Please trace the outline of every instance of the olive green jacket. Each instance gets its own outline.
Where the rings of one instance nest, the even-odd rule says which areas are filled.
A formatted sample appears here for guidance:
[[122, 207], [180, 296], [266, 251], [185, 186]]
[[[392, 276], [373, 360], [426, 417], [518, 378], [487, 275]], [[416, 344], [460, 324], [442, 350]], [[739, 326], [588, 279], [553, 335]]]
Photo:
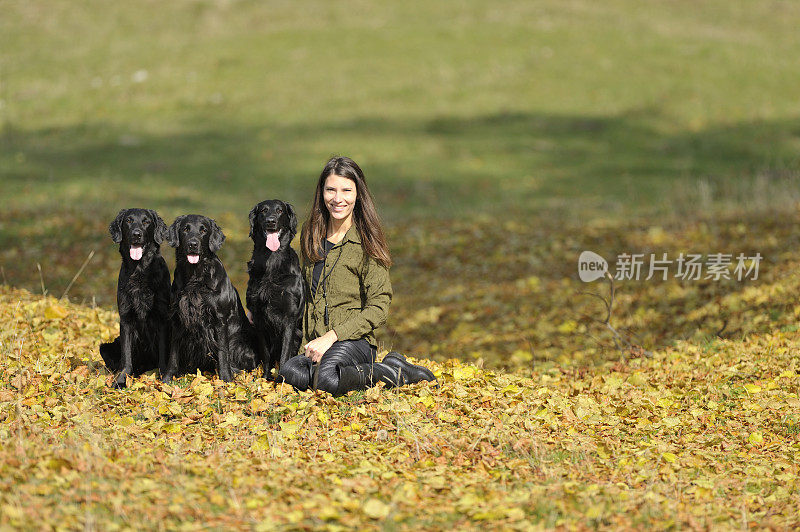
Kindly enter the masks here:
[[[306, 309], [303, 326], [304, 338], [301, 346], [333, 329], [339, 340], [354, 340], [365, 338], [369, 343], [376, 345], [374, 330], [385, 323], [392, 296], [392, 290], [388, 269], [364, 253], [357, 228], [354, 224], [347, 232], [341, 242], [335, 245], [328, 253], [316, 292], [313, 296], [310, 292], [314, 264], [304, 262], [302, 266], [306, 289]], [[324, 324], [325, 298], [328, 305], [329, 325]], [[326, 285], [324, 298], [322, 286], [323, 278]]]

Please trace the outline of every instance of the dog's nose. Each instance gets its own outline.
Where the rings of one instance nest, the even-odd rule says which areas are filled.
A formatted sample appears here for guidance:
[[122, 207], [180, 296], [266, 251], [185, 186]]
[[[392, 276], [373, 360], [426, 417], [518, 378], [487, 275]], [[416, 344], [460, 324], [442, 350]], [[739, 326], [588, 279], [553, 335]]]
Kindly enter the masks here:
[[266, 220], [265, 220], [267, 224], [276, 224], [277, 222], [277, 217], [273, 216], [266, 218]]
[[135, 238], [139, 238], [142, 236], [142, 232], [140, 229], [136, 229], [132, 231], [132, 236]]
[[198, 251], [200, 246], [199, 240], [193, 239], [187, 242], [187, 249], [190, 251]]

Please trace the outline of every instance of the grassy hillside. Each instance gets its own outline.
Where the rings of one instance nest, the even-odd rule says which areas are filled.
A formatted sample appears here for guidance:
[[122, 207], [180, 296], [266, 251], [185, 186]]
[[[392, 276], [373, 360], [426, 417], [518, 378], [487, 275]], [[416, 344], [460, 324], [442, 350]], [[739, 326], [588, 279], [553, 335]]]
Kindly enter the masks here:
[[[235, 243], [246, 230], [246, 212], [260, 199], [279, 196], [294, 203], [303, 217], [317, 172], [331, 153], [349, 154], [363, 164], [400, 255], [411, 234], [428, 231], [429, 225], [494, 216], [533, 227], [552, 219], [555, 227], [583, 227], [598, 220], [637, 219], [648, 226], [724, 213], [792, 213], [800, 199], [798, 172], [800, 109], [791, 81], [798, 78], [800, 6], [779, 0], [743, 4], [720, 1], [684, 2], [591, 1], [406, 3], [204, 1], [124, 2], [6, 1], [0, 25], [0, 269], [5, 283], [40, 290], [39, 263], [47, 288], [60, 294], [91, 250], [99, 253], [70, 293], [80, 299], [113, 306], [115, 261], [105, 228], [119, 209], [131, 206], [155, 207], [168, 221], [185, 212], [201, 212], [221, 220]], [[242, 271], [247, 249], [231, 252], [229, 270]], [[532, 247], [547, 245], [532, 228], [526, 235]]]
[[798, 482], [800, 455], [798, 334], [753, 335], [745, 342], [718, 340], [703, 346], [684, 342], [651, 358], [609, 363], [588, 371], [566, 365], [548, 370], [511, 374], [491, 372], [453, 360], [431, 365], [442, 385], [437, 389], [424, 384], [393, 390], [378, 388], [337, 399], [323, 393], [296, 393], [244, 374], [229, 384], [204, 376], [187, 377], [168, 387], [145, 375], [125, 391], [114, 391], [96, 352], [97, 342], [115, 335], [115, 314], [54, 301], [17, 290], [1, 289], [0, 311], [6, 324], [0, 339], [0, 435], [5, 443], [0, 451], [0, 527], [116, 530], [120, 528], [206, 529], [463, 529], [552, 527], [605, 528], [791, 528], [800, 525]]
[[348, 153], [366, 166], [388, 218], [396, 224], [410, 214], [439, 215], [486, 210], [568, 208], [630, 212], [658, 210], [664, 196], [679, 200], [706, 191], [712, 199], [761, 205], [770, 197], [758, 179], [788, 187], [797, 199], [796, 178], [799, 106], [790, 81], [798, 77], [800, 7], [791, 2], [775, 1], [741, 4], [714, 0], [701, 2], [554, 2], [369, 3], [204, 1], [106, 3], [54, 1], [7, 1], [0, 27], [0, 51], [3, 196], [15, 199], [3, 211], [74, 208], [92, 210], [108, 218], [121, 205], [147, 203], [172, 216], [186, 210], [241, 213], [263, 196], [281, 196], [305, 206], [314, 176], [331, 153]]

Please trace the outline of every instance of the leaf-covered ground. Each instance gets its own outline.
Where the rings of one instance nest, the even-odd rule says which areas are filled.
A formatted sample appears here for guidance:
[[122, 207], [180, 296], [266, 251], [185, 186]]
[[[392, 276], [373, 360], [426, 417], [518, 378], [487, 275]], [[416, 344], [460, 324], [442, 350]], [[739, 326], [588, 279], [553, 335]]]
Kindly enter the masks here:
[[650, 357], [600, 364], [590, 369], [565, 365], [529, 372], [501, 373], [452, 360], [428, 364], [441, 380], [439, 389], [424, 384], [393, 390], [378, 388], [337, 399], [325, 394], [297, 393], [245, 374], [229, 385], [207, 376], [190, 376], [168, 387], [149, 375], [135, 380], [126, 391], [114, 391], [96, 353], [97, 343], [116, 335], [116, 314], [7, 288], [0, 289], [0, 357], [0, 528], [191, 529], [382, 529], [455, 528], [746, 528], [750, 526], [786, 528], [800, 526], [800, 495], [796, 481], [800, 467], [800, 363], [796, 354], [800, 341], [795, 331], [749, 335], [744, 341], [717, 339], [700, 345], [683, 341]]
[[[397, 261], [391, 272], [396, 294], [389, 323], [388, 343], [410, 352], [428, 353], [435, 358], [483, 359], [487, 367], [513, 369], [539, 367], [543, 364], [588, 365], [618, 357], [607, 329], [600, 323], [606, 314], [603, 303], [586, 292], [608, 297], [608, 287], [599, 281], [584, 283], [578, 279], [578, 256], [587, 249], [603, 256], [614, 271], [616, 257], [624, 253], [646, 256], [640, 280], [618, 281], [611, 323], [633, 342], [647, 349], [661, 349], [683, 339], [701, 345], [718, 336], [739, 340], [752, 333], [796, 330], [800, 314], [797, 296], [800, 292], [800, 210], [793, 213], [729, 213], [725, 215], [662, 219], [641, 217], [628, 221], [596, 220], [580, 225], [559, 218], [529, 217], [505, 219], [477, 218], [449, 224], [423, 223], [397, 233], [393, 242]], [[675, 261], [681, 254], [701, 254], [703, 264], [716, 253], [762, 257], [757, 279], [737, 280], [734, 274], [735, 258], [728, 271], [729, 279], [708, 278], [704, 268], [700, 280], [675, 280], [676, 263], [670, 265], [668, 280], [647, 279], [650, 254]]]
[[[583, 283], [578, 279], [577, 262], [581, 252], [589, 249], [608, 259], [613, 270], [615, 257], [622, 253], [663, 254], [674, 260], [682, 253], [715, 254], [762, 254], [757, 280], [663, 280], [619, 281], [611, 323], [635, 343], [653, 351], [683, 339], [702, 345], [718, 335], [736, 341], [752, 333], [796, 330], [800, 315], [796, 294], [800, 293], [800, 211], [772, 213], [738, 211], [724, 215], [661, 219], [640, 217], [626, 221], [598, 219], [581, 224], [556, 216], [510, 216], [504, 219], [478, 216], [445, 222], [415, 218], [402, 227], [390, 227], [389, 241], [395, 262], [391, 272], [395, 294], [387, 326], [377, 335], [384, 347], [440, 361], [452, 358], [476, 362], [481, 358], [490, 369], [527, 370], [544, 365], [587, 365], [619, 358], [604, 326], [595, 321], [604, 317], [603, 303], [583, 292], [606, 294], [607, 287], [599, 282]], [[0, 246], [0, 270], [9, 284], [42, 291], [36, 264], [41, 260], [45, 287], [60, 297], [92, 249], [97, 252], [70, 289], [70, 298], [113, 309], [120, 256], [107, 234], [107, 221], [90, 212], [54, 213], [33, 224], [24, 216], [0, 217], [0, 228], [25, 240], [22, 247], [13, 237]], [[246, 216], [228, 212], [218, 218], [228, 238], [219, 254], [241, 295], [247, 282], [245, 265], [252, 250]], [[170, 264], [174, 263], [174, 251], [163, 244], [162, 253]]]

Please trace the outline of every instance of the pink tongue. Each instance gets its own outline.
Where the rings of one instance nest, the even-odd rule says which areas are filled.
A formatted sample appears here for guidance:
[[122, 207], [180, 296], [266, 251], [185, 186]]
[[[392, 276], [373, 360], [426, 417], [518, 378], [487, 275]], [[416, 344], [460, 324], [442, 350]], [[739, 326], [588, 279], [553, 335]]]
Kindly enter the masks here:
[[187, 259], [189, 263], [193, 264], [197, 264], [199, 261], [199, 255], [187, 255]]
[[279, 237], [279, 232], [273, 233], [268, 233], [266, 241], [266, 246], [273, 252], [278, 250], [280, 246]]
[[141, 247], [131, 247], [130, 250], [130, 255], [131, 259], [136, 260], [138, 260], [137, 261], [141, 259], [143, 254], [143, 248]]

